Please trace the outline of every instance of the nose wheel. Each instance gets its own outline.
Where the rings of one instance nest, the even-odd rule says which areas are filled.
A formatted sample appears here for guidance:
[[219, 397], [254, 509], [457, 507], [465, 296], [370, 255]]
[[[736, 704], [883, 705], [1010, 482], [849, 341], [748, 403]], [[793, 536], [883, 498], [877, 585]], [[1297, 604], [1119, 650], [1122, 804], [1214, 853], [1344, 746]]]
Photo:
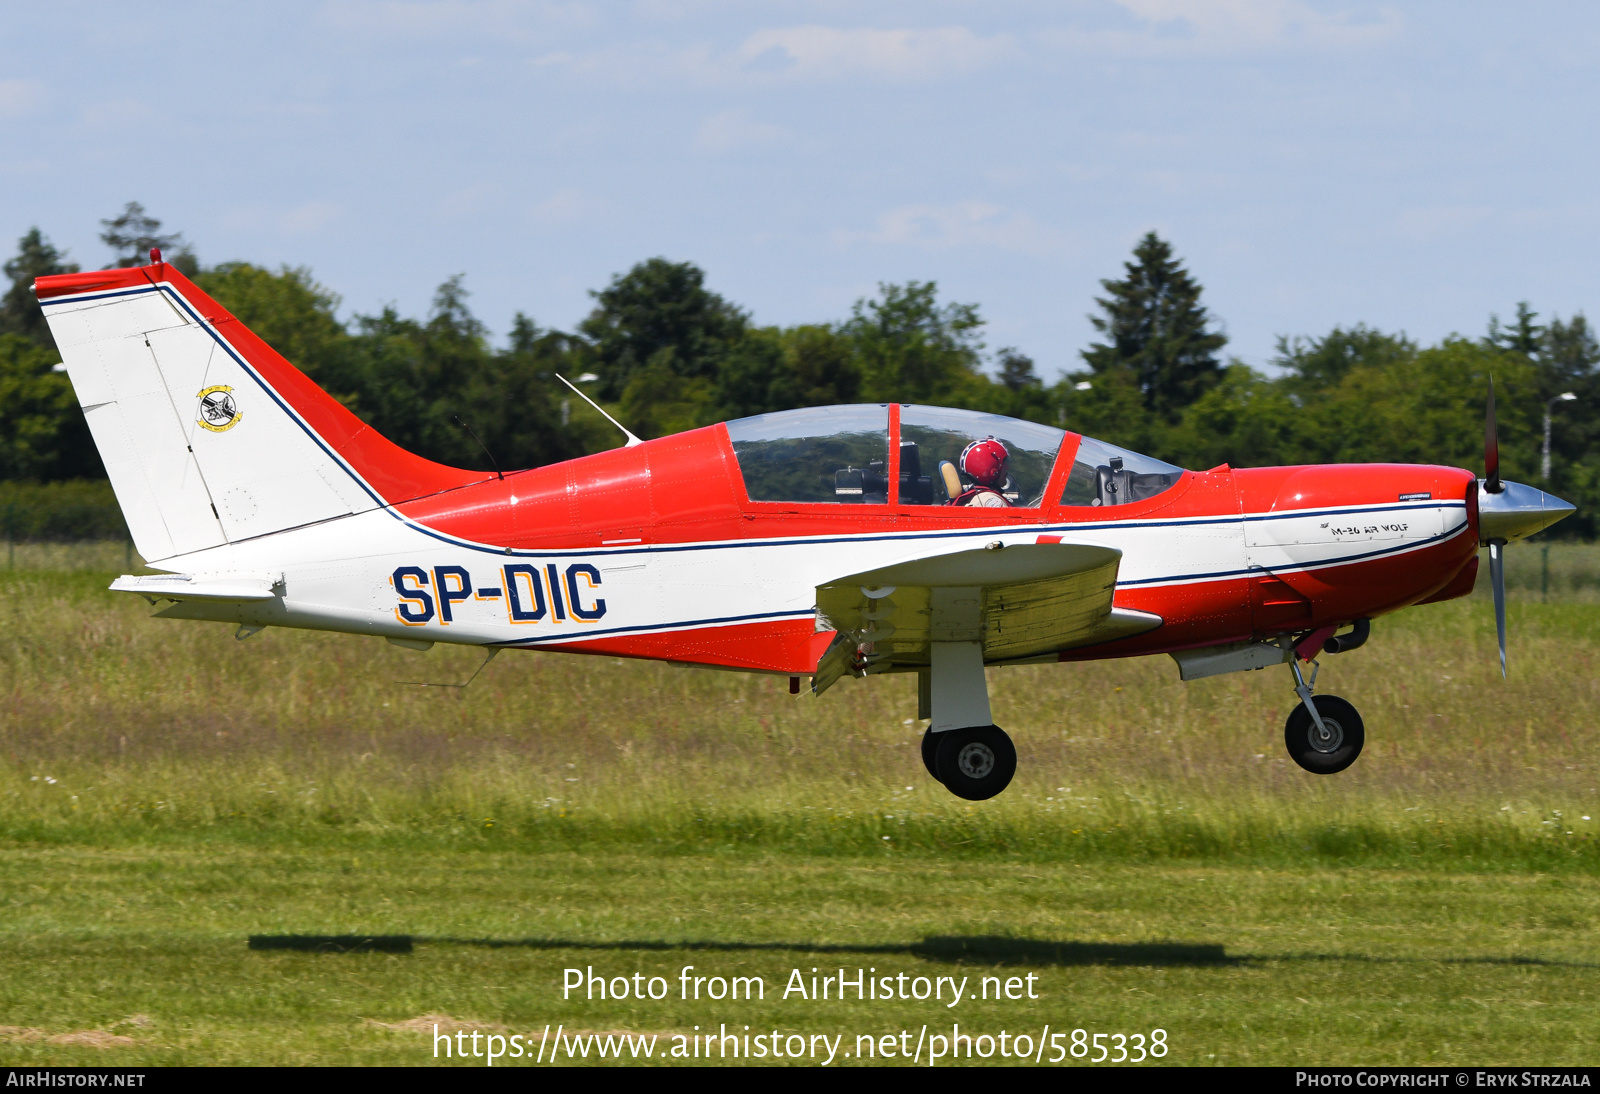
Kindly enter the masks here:
[[1285, 722], [1285, 743], [1291, 756], [1299, 766], [1312, 773], [1331, 774], [1342, 771], [1355, 762], [1364, 745], [1364, 727], [1362, 719], [1354, 706], [1338, 696], [1320, 695], [1314, 700], [1322, 723], [1318, 725], [1304, 703], [1297, 705]]
[[1312, 696], [1311, 690], [1316, 678], [1316, 665], [1314, 661], [1311, 681], [1305, 681], [1297, 660], [1291, 666], [1302, 701], [1291, 712], [1285, 722], [1285, 743], [1291, 758], [1305, 770], [1318, 774], [1333, 774], [1344, 770], [1356, 761], [1364, 745], [1364, 724], [1355, 707], [1345, 699], [1332, 695]]

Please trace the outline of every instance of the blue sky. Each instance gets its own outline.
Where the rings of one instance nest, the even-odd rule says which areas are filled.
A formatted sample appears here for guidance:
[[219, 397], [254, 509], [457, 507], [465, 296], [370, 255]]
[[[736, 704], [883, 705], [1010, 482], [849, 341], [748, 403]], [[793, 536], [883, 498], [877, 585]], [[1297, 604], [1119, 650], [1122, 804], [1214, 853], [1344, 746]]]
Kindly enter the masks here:
[[271, 5], [65, 3], [7, 6], [0, 36], [0, 247], [36, 224], [85, 267], [107, 263], [97, 223], [134, 199], [191, 239], [202, 260], [304, 265], [344, 299], [343, 315], [391, 304], [422, 314], [440, 280], [464, 272], [475, 310], [499, 334], [519, 308], [546, 326], [572, 327], [610, 276], [653, 254], [700, 263], [711, 285], [767, 324], [836, 320], [880, 281], [937, 280], [943, 297], [980, 305], [990, 348], [1017, 345], [1048, 375], [1077, 366], [1099, 278], [1117, 275], [1136, 237], [1153, 228], [1171, 240], [1199, 279], [1235, 353], [1258, 367], [1271, 357], [1275, 337], [1363, 322], [1433, 341], [1454, 330], [1474, 335], [1525, 298], [1544, 314], [1594, 309], [1600, 229], [1596, 75], [1600, 65], [1600, 6], [1571, 3], [1322, 3], [1309, 0], [1063, 0], [1053, 3], [758, 3], [278, 2]]

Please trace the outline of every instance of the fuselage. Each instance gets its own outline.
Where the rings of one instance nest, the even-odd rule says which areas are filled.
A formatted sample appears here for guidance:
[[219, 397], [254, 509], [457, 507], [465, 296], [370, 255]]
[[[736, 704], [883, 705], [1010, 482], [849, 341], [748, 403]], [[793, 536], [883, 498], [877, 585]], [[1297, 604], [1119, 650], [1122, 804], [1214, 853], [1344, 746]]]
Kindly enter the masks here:
[[831, 578], [931, 553], [1062, 539], [1122, 550], [1115, 604], [1161, 616], [1164, 625], [1142, 636], [1061, 653], [1063, 661], [1141, 655], [1306, 631], [1468, 592], [1476, 571], [1475, 477], [1462, 469], [1421, 465], [1333, 465], [1188, 472], [1158, 496], [1105, 509], [1048, 503], [1061, 495], [1080, 438], [1067, 434], [1037, 508], [980, 508], [900, 503], [896, 463], [890, 463], [888, 499], [881, 505], [751, 501], [726, 426], [715, 426], [460, 487], [417, 500], [166, 560], [162, 568], [199, 574], [248, 572], [282, 574], [282, 597], [255, 604], [178, 603], [167, 615], [373, 634], [413, 642], [452, 642], [640, 657], [797, 675], [811, 672], [832, 634], [818, 629], [814, 590]]

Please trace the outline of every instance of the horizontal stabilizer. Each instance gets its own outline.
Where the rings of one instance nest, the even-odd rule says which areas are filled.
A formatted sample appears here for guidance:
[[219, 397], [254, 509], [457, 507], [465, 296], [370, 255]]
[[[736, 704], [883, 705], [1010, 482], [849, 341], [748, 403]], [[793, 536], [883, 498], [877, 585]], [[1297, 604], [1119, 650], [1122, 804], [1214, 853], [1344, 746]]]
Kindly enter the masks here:
[[237, 602], [273, 600], [282, 581], [281, 575], [221, 575], [214, 577], [200, 577], [178, 574], [125, 575], [118, 578], [108, 587], [112, 591], [133, 592], [153, 601], [161, 599]]

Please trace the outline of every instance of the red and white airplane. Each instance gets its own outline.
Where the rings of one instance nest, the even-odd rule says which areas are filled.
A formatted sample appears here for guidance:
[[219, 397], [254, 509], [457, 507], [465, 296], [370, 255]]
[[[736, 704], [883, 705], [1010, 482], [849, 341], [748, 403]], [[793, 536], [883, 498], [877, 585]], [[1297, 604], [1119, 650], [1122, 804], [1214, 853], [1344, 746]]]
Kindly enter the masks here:
[[154, 252], [151, 266], [41, 277], [35, 287], [138, 550], [161, 575], [120, 577], [110, 588], [169, 602], [160, 617], [233, 622], [241, 639], [269, 625], [376, 635], [420, 651], [437, 642], [645, 658], [791, 676], [821, 693], [845, 675], [916, 672], [927, 769], [956, 795], [978, 801], [1003, 791], [1016, 769], [1015, 747], [991, 717], [985, 666], [1171, 654], [1184, 680], [1287, 663], [1301, 701], [1285, 724], [1289, 753], [1309, 772], [1345, 769], [1363, 748], [1364, 723], [1348, 701], [1314, 693], [1300, 662], [1362, 644], [1372, 618], [1407, 606], [1464, 596], [1474, 585], [1480, 544], [1490, 544], [1504, 666], [1502, 545], [1559, 521], [1574, 507], [1539, 490], [1499, 480], [1491, 398], [1487, 479], [1444, 465], [1333, 465], [1187, 471], [1085, 436], [993, 415], [903, 403], [821, 407], [758, 415], [504, 476], [446, 467], [407, 452], [375, 433]]

